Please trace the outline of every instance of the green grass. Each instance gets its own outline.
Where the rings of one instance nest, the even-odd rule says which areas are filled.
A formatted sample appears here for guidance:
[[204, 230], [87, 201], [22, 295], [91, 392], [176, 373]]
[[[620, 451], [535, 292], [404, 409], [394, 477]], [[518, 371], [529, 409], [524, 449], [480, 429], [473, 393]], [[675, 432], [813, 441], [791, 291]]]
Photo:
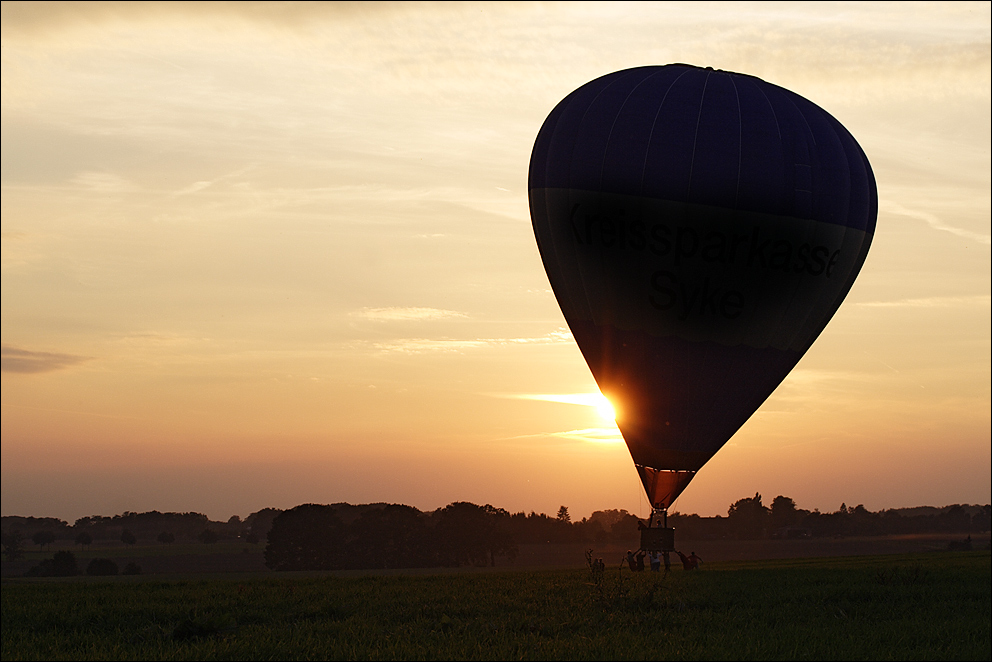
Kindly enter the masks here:
[[611, 568], [598, 580], [587, 571], [487, 572], [352, 577], [263, 574], [251, 579], [164, 581], [146, 577], [80, 578], [69, 580], [6, 580], [2, 586], [2, 659], [852, 659], [990, 659], [990, 554], [983, 551], [968, 553], [708, 564], [700, 572], [632, 573]]

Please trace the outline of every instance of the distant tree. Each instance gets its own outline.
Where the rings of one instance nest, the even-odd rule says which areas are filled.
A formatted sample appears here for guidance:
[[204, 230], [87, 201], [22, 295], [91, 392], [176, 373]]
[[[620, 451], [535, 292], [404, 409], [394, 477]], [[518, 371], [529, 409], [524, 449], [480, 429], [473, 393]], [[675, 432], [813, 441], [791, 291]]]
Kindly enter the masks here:
[[589, 519], [600, 524], [605, 531], [610, 531], [615, 524], [630, 515], [625, 509], [610, 509], [608, 510], [594, 511], [591, 515]]
[[972, 525], [975, 531], [984, 532], [989, 531], [992, 526], [992, 505], [983, 505], [972, 517]]
[[124, 528], [119, 539], [127, 546], [132, 546], [136, 544], [137, 540], [136, 536], [128, 529]]
[[40, 546], [41, 550], [43, 551], [46, 545], [50, 544], [56, 540], [55, 535], [52, 531], [46, 530], [42, 530], [35, 533], [32, 537], [32, 541]]
[[780, 495], [773, 499], [770, 509], [770, 526], [772, 530], [795, 525], [802, 519], [802, 513], [797, 508], [795, 503], [792, 498]]
[[639, 530], [642, 523], [640, 519], [634, 515], [624, 512], [624, 515], [613, 524], [610, 530], [610, 538], [616, 541], [628, 541], [636, 539], [639, 535]]
[[348, 542], [348, 528], [329, 505], [304, 504], [280, 513], [273, 520], [267, 536], [267, 543], [264, 554], [266, 566], [274, 570], [323, 570], [343, 568], [353, 562], [350, 556]]
[[562, 504], [559, 509], [556, 517], [558, 521], [567, 524], [571, 524], [571, 518], [567, 507]]
[[754, 497], [739, 500], [730, 506], [728, 510], [728, 523], [738, 538], [751, 539], [764, 537], [769, 517], [769, 509], [762, 505], [762, 496], [757, 492]]
[[254, 534], [260, 539], [264, 539], [271, 528], [274, 520], [282, 511], [274, 508], [266, 508], [249, 515], [243, 522], [243, 524], [249, 532]]
[[971, 530], [971, 523], [972, 519], [963, 506], [959, 504], [955, 504], [948, 508], [938, 516], [941, 529], [950, 532], [966, 532]]
[[164, 544], [172, 544], [175, 540], [175, 535], [170, 532], [163, 531], [157, 535], [157, 541]]
[[86, 570], [86, 574], [92, 576], [110, 576], [118, 574], [118, 565], [112, 559], [106, 558], [94, 558], [88, 563]]
[[435, 529], [436, 539], [440, 546], [439, 559], [443, 565], [461, 565], [494, 566], [496, 556], [504, 556], [511, 559], [516, 557], [517, 549], [516, 542], [510, 534], [507, 525], [510, 517], [508, 512], [490, 505], [482, 506], [466, 502], [455, 502], [438, 511]]
[[2, 538], [3, 552], [8, 561], [12, 561], [22, 558], [24, 553], [23, 544], [23, 536], [19, 530], [2, 532]]
[[26, 575], [30, 576], [51, 577], [62, 577], [73, 576], [79, 574], [78, 568], [74, 554], [68, 551], [60, 551], [55, 553], [53, 558], [44, 560], [38, 565], [31, 568]]
[[428, 525], [428, 517], [418, 509], [405, 505], [391, 504], [384, 507], [366, 510], [350, 525], [349, 546], [355, 567], [374, 568], [403, 568], [428, 567], [436, 565], [436, 547]]
[[93, 541], [92, 535], [85, 531], [81, 531], [75, 538], [75, 543], [82, 547], [86, 547], [90, 545]]
[[573, 523], [572, 526], [575, 530], [576, 537], [581, 541], [602, 543], [606, 541], [607, 533], [599, 522], [588, 518], [584, 518], [578, 522]]
[[216, 543], [219, 539], [219, 535], [214, 531], [210, 529], [204, 529], [197, 537], [200, 542], [207, 544], [212, 544]]
[[510, 515], [508, 511], [485, 504], [484, 509], [490, 520], [485, 541], [489, 552], [490, 567], [495, 567], [495, 560], [497, 556], [504, 557], [510, 561], [514, 560], [520, 551], [509, 527]]

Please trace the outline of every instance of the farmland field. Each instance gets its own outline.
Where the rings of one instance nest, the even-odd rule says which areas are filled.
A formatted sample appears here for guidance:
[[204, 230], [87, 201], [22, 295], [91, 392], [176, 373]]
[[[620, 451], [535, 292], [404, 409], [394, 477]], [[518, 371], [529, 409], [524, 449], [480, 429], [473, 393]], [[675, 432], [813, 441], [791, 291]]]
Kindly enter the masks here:
[[697, 572], [632, 573], [612, 563], [602, 575], [579, 569], [493, 571], [485, 569], [394, 574], [246, 573], [224, 578], [163, 578], [154, 576], [56, 579], [4, 579], [2, 587], [2, 659], [866, 659], [990, 659], [992, 583], [989, 550], [966, 552], [758, 561], [709, 562]]

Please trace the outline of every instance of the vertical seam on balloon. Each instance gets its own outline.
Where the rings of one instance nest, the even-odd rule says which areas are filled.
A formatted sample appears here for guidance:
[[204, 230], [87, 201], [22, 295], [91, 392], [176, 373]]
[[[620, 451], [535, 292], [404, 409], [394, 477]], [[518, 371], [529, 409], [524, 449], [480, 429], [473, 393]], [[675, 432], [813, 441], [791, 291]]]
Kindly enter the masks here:
[[[583, 269], [578, 268], [579, 279], [582, 284], [580, 295], [580, 299], [586, 303], [582, 312], [588, 312], [591, 323], [596, 324], [595, 316], [593, 312], [594, 307], [590, 299], [589, 288], [587, 285], [586, 273]], [[595, 102], [613, 85], [625, 76], [618, 75], [601, 88], [589, 102], [583, 111], [582, 117], [579, 121], [580, 127]], [[574, 189], [572, 185], [571, 171], [574, 158], [574, 146], [569, 155], [569, 164], [568, 162], [569, 173], [567, 183], [570, 198]]]
[[705, 96], [706, 89], [708, 85], [708, 79], [710, 76], [710, 72], [707, 72], [706, 78], [704, 81], [704, 86], [700, 98], [699, 111], [697, 115], [697, 123], [695, 128], [694, 139], [689, 175], [685, 198], [685, 202], [689, 202], [689, 197], [691, 190], [692, 177], [694, 166], [695, 155], [698, 138], [698, 131], [701, 118], [701, 114]]
[[754, 86], [765, 99], [772, 113], [779, 139], [781, 140], [782, 136], [781, 129], [774, 107], [770, 100], [763, 90], [758, 84]]
[[743, 149], [742, 128], [743, 120], [742, 116], [738, 89], [734, 80], [734, 76], [730, 75], [728, 77], [734, 88], [736, 101], [737, 101], [739, 137], [738, 146], [738, 170], [736, 183], [734, 208], [738, 209], [738, 204], [742, 164], [742, 153]]
[[[775, 122], [779, 140], [779, 150], [782, 151], [784, 162], [784, 151], [782, 143], [782, 134], [781, 125], [778, 119], [776, 111], [773, 104], [766, 93], [762, 85], [754, 84], [754, 86], [763, 97], [771, 110], [773, 118]], [[759, 335], [759, 339], [752, 346], [759, 348], [767, 348], [771, 346], [769, 334]], [[767, 273], [762, 275], [759, 281], [759, 287], [764, 287], [767, 277]]]
[[[808, 279], [806, 274], [800, 273], [796, 286], [792, 293], [781, 319], [793, 319], [797, 320], [790, 326], [795, 329], [788, 337], [787, 350], [805, 353], [819, 334], [819, 332], [814, 333], [812, 338], [807, 342], [809, 324], [812, 320], [814, 327], [820, 327], [821, 332], [831, 317], [826, 318], [820, 325], [813, 309], [808, 309], [800, 316], [795, 313], [793, 306], [802, 290], [806, 296], [818, 295], [825, 290], [829, 291], [829, 284], [818, 282], [806, 283]], [[823, 231], [822, 220], [810, 217], [807, 221], [809, 227], [806, 237], [810, 245], [816, 245]], [[814, 187], [812, 176], [812, 163], [819, 160], [820, 155], [816, 149], [811, 150], [807, 149], [810, 173], [810, 196]], [[808, 121], [796, 104], [791, 102], [804, 121], [810, 134], [814, 149], [817, 145], [815, 135]], [[840, 237], [840, 246], [843, 247], [848, 228], [846, 226]], [[834, 129], [827, 120], [827, 131]], [[814, 216], [811, 206], [810, 216]], [[840, 152], [844, 152], [843, 143]], [[823, 121], [823, 117], [818, 118]]]
[[791, 105], [796, 109], [800, 116], [803, 120], [810, 137], [812, 139], [813, 145], [817, 145], [815, 136], [803, 112], [795, 102], [793, 99], [789, 98], [788, 100]]
[[[866, 240], [870, 241], [868, 233], [851, 227], [849, 223], [851, 216], [854, 197], [851, 192], [853, 188], [852, 160], [848, 150], [852, 145], [859, 162], [863, 153], [852, 136], [851, 144], [845, 139], [846, 129], [828, 114], [824, 119], [828, 129], [837, 139], [840, 146], [840, 154], [843, 158], [846, 166], [848, 189], [848, 200], [846, 217], [848, 221], [843, 224], [844, 229], [841, 238], [841, 247], [844, 247], [846, 238], [854, 232], [860, 233], [857, 249], [852, 271], [846, 274], [846, 285], [841, 288], [822, 321], [821, 330], [829, 323], [849, 293], [864, 263], [867, 253], [861, 253]], [[817, 333], [808, 344], [812, 345], [816, 338]], [[807, 348], [805, 341], [803, 346]]]
[[641, 180], [639, 188], [641, 193], [643, 194], [647, 163], [651, 152], [654, 131], [662, 109], [672, 88], [684, 76], [689, 73], [690, 69], [686, 69], [683, 73], [678, 76], [669, 86], [664, 95], [662, 101], [657, 110], [652, 125], [651, 130], [648, 137], [647, 146], [642, 167], [642, 171]]
[[609, 131], [604, 148], [602, 159], [600, 177], [600, 187], [602, 190], [603, 184], [603, 177], [605, 170], [605, 165], [607, 158], [607, 154], [609, 151], [611, 138], [617, 122], [627, 103], [635, 91], [653, 77], [659, 75], [661, 71], [656, 71], [640, 81], [631, 89], [618, 110], [614, 118]]
[[[567, 299], [570, 307], [573, 311], [583, 308], [575, 301], [580, 298], [567, 283], [566, 279], [561, 276], [561, 264], [564, 260], [560, 248], [554, 240], [554, 234], [548, 223], [548, 239], [549, 249], [553, 252], [557, 269], [557, 275], [563, 289], [563, 294]], [[568, 111], [568, 105], [562, 109], [561, 114], [556, 122], [549, 140], [549, 152], [561, 121], [561, 117]], [[545, 187], [544, 203], [545, 207], [545, 216], [550, 219], [551, 215], [550, 209], [551, 205], [550, 198], [547, 194], [549, 189]], [[565, 184], [570, 189], [571, 182], [570, 175], [572, 157], [574, 153], [574, 148], [569, 152], [568, 169]], [[545, 165], [545, 182], [550, 181], [548, 174], [551, 168], [550, 161], [546, 158]], [[583, 287], [582, 297], [588, 305], [588, 300], [585, 296]], [[588, 111], [588, 104], [583, 112], [583, 118]], [[593, 100], [594, 101], [602, 92], [601, 90]], [[567, 105], [575, 104], [574, 100]], [[552, 289], [554, 292], [554, 286], [552, 282]], [[551, 280], [549, 273], [549, 281]]]

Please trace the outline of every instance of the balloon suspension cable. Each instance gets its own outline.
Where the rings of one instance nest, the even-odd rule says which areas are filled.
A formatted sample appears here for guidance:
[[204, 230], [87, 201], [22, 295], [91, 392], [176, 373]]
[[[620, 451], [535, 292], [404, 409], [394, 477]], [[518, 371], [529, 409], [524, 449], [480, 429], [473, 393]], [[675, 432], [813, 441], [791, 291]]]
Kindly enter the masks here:
[[649, 529], [654, 524], [655, 518], [658, 515], [658, 522], [660, 527], [664, 528], [668, 528], [667, 521], [668, 509], [664, 508], [652, 507], [652, 510], [648, 525]]

